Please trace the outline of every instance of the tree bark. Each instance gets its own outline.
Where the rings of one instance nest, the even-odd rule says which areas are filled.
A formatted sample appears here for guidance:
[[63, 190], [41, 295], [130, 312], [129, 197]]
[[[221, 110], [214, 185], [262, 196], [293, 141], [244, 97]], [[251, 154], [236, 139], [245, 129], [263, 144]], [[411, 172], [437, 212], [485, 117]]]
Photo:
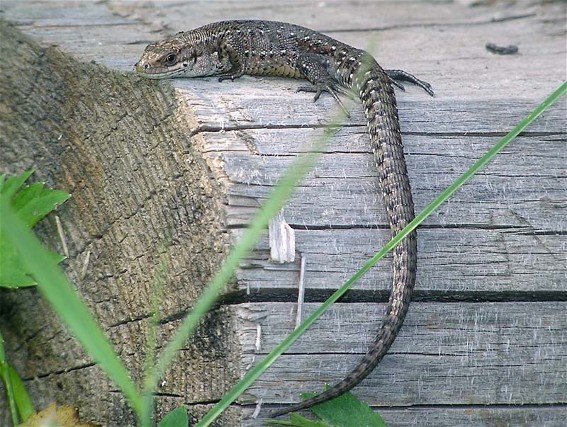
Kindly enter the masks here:
[[[33, 179], [72, 193], [72, 198], [58, 210], [70, 256], [61, 264], [71, 281], [115, 346], [137, 383], [141, 383], [145, 358], [149, 350], [146, 340], [153, 299], [159, 298], [159, 348], [171, 335], [181, 316], [190, 308], [222, 261], [228, 245], [221, 206], [223, 197], [200, 153], [194, 149], [187, 116], [179, 117], [174, 93], [168, 84], [158, 84], [97, 65], [80, 63], [55, 48], [41, 48], [3, 20], [0, 24], [0, 39], [2, 52], [0, 88], [2, 173], [15, 174], [30, 168], [36, 170]], [[111, 425], [133, 424], [134, 420], [122, 395], [72, 338], [35, 288], [1, 292], [2, 331], [12, 363], [27, 382], [35, 403], [40, 407], [52, 400], [81, 407], [81, 418]], [[217, 400], [240, 374], [231, 370], [232, 346], [236, 344], [230, 322], [222, 309], [210, 314], [164, 378], [162, 384], [176, 384], [162, 404], [173, 407], [175, 396], [189, 395], [194, 402]], [[52, 216], [37, 228], [50, 248], [63, 253]]]

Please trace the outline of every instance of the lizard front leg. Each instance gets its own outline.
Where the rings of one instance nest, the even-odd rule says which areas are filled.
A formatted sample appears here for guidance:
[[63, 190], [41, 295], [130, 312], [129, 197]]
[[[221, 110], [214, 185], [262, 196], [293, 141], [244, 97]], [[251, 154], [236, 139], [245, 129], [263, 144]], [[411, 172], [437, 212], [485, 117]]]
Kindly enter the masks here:
[[300, 86], [297, 91], [315, 92], [314, 103], [318, 100], [323, 91], [331, 94], [349, 118], [350, 114], [338, 95], [349, 95], [347, 89], [333, 76], [328, 71], [326, 62], [326, 58], [316, 54], [301, 54], [297, 60], [297, 67], [301, 74], [314, 86]]
[[245, 68], [243, 62], [243, 57], [242, 52], [238, 52], [233, 47], [229, 40], [225, 40], [219, 43], [218, 48], [218, 55], [221, 62], [227, 62], [230, 64], [230, 68], [226, 71], [218, 75], [219, 82], [230, 79], [233, 80], [238, 78], [245, 74]]

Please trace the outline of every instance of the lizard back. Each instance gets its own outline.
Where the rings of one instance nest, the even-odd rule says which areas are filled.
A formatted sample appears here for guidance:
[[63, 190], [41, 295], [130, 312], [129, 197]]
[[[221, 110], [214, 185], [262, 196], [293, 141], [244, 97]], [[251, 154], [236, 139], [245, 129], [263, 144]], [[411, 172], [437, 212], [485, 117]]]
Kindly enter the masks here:
[[[384, 71], [371, 55], [366, 52], [304, 27], [281, 22], [248, 20], [244, 21], [224, 21], [207, 25], [187, 32], [181, 32], [170, 38], [148, 46], [136, 67], [138, 73], [149, 78], [219, 76], [219, 80], [239, 78], [242, 74], [304, 78], [311, 82], [317, 98], [324, 91], [329, 92], [340, 103], [338, 95], [350, 90], [359, 97], [364, 108], [371, 145], [378, 171], [378, 178], [391, 231], [394, 236], [414, 218], [414, 208], [404, 155], [393, 84], [400, 86], [394, 79], [408, 81], [418, 85], [432, 95], [431, 88], [428, 84], [401, 70]], [[310, 407], [345, 393], [365, 379], [385, 355], [397, 336], [409, 307], [416, 276], [417, 256], [416, 232], [412, 232], [394, 249], [393, 264], [393, 285], [384, 319], [373, 344], [357, 366], [342, 381], [315, 397], [275, 412], [271, 416], [276, 416]]]

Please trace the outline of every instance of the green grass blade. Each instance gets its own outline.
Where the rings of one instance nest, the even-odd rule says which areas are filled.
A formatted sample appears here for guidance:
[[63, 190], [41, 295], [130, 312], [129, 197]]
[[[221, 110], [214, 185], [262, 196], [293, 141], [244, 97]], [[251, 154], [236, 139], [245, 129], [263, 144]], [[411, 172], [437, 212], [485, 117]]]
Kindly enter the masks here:
[[[342, 110], [326, 129], [324, 133], [313, 145], [308, 153], [299, 156], [292, 164], [281, 178], [260, 211], [253, 218], [238, 242], [231, 251], [220, 269], [206, 288], [187, 317], [183, 321], [172, 339], [165, 348], [158, 359], [155, 369], [145, 378], [143, 391], [144, 403], [146, 407], [152, 405], [153, 391], [159, 379], [164, 373], [179, 349], [181, 349], [187, 339], [195, 330], [200, 320], [211, 308], [222, 291], [230, 280], [241, 261], [255, 246], [256, 242], [266, 230], [270, 219], [277, 214], [295, 189], [300, 180], [305, 176], [315, 163], [324, 148], [339, 128], [335, 123], [346, 116]], [[141, 427], [149, 426], [151, 420], [146, 417], [141, 420]]]
[[390, 241], [334, 293], [297, 328], [258, 364], [247, 373], [240, 382], [235, 385], [205, 416], [195, 427], [204, 427], [209, 425], [233, 402], [282, 354], [310, 327], [311, 327], [330, 306], [337, 301], [371, 268], [430, 215], [438, 207], [450, 197], [488, 163], [521, 132], [567, 92], [567, 82], [565, 82], [491, 149], [476, 162], [462, 175], [426, 207], [421, 213]]
[[41, 243], [16, 215], [11, 207], [6, 197], [0, 197], [0, 225], [3, 232], [12, 245], [19, 251], [24, 265], [37, 281], [39, 290], [48, 301], [89, 354], [107, 373], [114, 382], [119, 386], [137, 414], [142, 413], [142, 402], [138, 391], [121, 361], [115, 354], [111, 345], [92, 316], [63, 273], [51, 259]]
[[155, 385], [173, 359], [176, 353], [183, 345], [189, 335], [194, 331], [200, 320], [212, 307], [218, 296], [232, 277], [233, 273], [239, 265], [241, 260], [253, 249], [258, 239], [266, 229], [269, 221], [274, 215], [278, 213], [285, 202], [289, 197], [299, 181], [310, 169], [318, 157], [323, 146], [329, 138], [325, 137], [315, 144], [311, 153], [301, 156], [295, 161], [282, 178], [270, 197], [248, 226], [239, 242], [229, 254], [221, 268], [207, 287], [193, 309], [180, 326], [174, 337], [168, 344], [161, 354], [154, 372], [146, 378], [145, 385], [146, 398], [149, 399], [150, 394]]
[[12, 424], [15, 426], [20, 423], [20, 418], [18, 412], [18, 405], [17, 405], [15, 393], [13, 385], [12, 376], [10, 372], [10, 366], [4, 360], [0, 360], [0, 376], [4, 384], [5, 391], [6, 395], [6, 399], [8, 406], [10, 410], [10, 414], [12, 419]]
[[31, 398], [27, 392], [23, 382], [16, 370], [10, 365], [5, 365], [5, 374], [7, 374], [9, 378], [11, 389], [13, 402], [17, 411], [17, 413], [21, 422], [25, 421], [36, 413]]
[[[413, 227], [403, 234], [403, 238], [423, 221], [428, 216], [459, 189], [465, 183], [489, 163], [494, 157], [544, 112], [559, 100], [567, 91], [567, 82], [565, 82], [539, 105], [526, 117], [521, 121], [491, 149], [476, 162], [462, 175], [458, 178], [423, 210], [406, 228]], [[406, 230], [404, 229], [400, 235]]]
[[[156, 352], [158, 340], [158, 332], [161, 320], [160, 309], [160, 305], [163, 301], [164, 288], [166, 281], [166, 274], [169, 267], [167, 256], [168, 243], [164, 242], [159, 252], [160, 256], [158, 266], [151, 284], [151, 312], [148, 321], [148, 330], [146, 338], [146, 358], [144, 362], [144, 379], [152, 374], [156, 361]], [[144, 406], [144, 414], [140, 419], [142, 425], [147, 424], [151, 419], [154, 406], [151, 404], [152, 394], [143, 394]]]

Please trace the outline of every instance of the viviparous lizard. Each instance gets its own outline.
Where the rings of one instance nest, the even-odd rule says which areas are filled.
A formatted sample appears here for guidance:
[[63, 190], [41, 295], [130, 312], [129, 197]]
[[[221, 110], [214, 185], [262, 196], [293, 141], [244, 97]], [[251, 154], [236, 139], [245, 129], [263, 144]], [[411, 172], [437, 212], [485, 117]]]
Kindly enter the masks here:
[[[342, 107], [339, 94], [355, 93], [361, 100], [367, 120], [367, 127], [378, 172], [378, 178], [392, 235], [396, 234], [414, 218], [414, 208], [404, 155], [395, 96], [392, 84], [402, 88], [401, 80], [417, 85], [433, 96], [433, 92], [429, 84], [401, 70], [383, 70], [370, 54], [310, 29], [287, 23], [258, 20], [219, 21], [187, 32], [181, 32], [164, 40], [147, 46], [140, 60], [135, 66], [140, 75], [153, 79], [184, 77], [218, 76], [220, 81], [227, 79], [233, 80], [243, 75], [277, 76], [306, 79], [314, 86], [298, 88], [299, 90], [314, 91], [316, 101], [322, 92], [329, 92]], [[386, 354], [400, 330], [409, 307], [416, 276], [417, 254], [417, 241], [415, 230], [394, 249], [393, 264], [393, 285], [384, 319], [373, 345], [355, 368], [342, 381], [315, 397], [274, 412], [272, 417], [304, 409], [338, 396], [350, 390], [367, 377]]]

